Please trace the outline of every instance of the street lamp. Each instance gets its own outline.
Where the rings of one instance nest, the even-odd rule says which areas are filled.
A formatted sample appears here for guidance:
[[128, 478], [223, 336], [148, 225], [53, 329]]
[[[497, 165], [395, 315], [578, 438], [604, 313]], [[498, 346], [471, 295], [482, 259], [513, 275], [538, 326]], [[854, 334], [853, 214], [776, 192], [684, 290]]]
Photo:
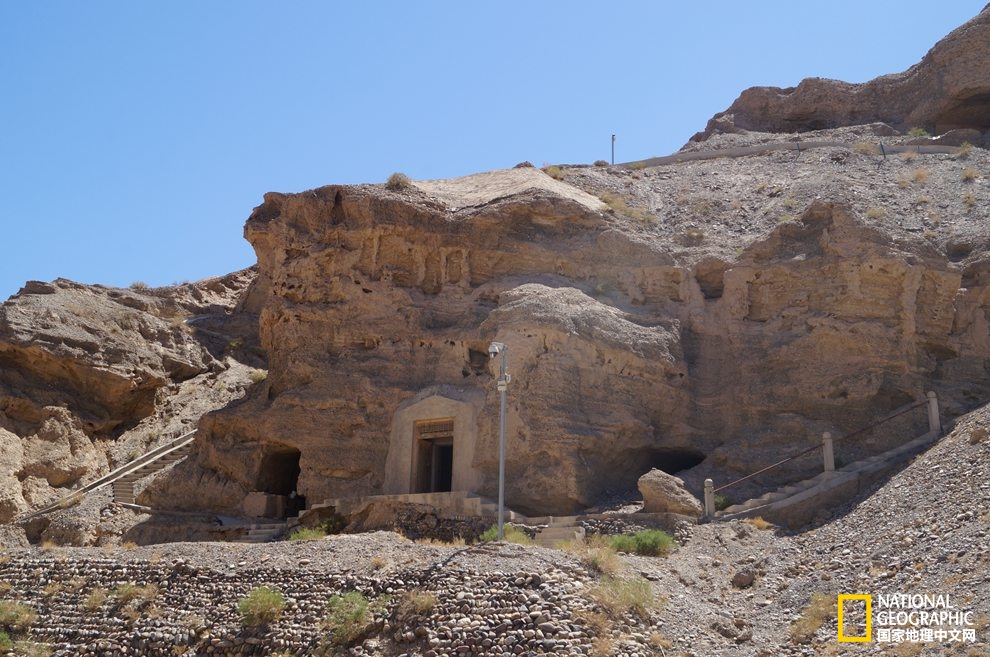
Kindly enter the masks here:
[[498, 518], [498, 542], [503, 541], [504, 533], [504, 495], [505, 473], [505, 454], [506, 396], [507, 386], [511, 378], [507, 372], [507, 347], [504, 343], [492, 342], [489, 347], [489, 357], [494, 358], [501, 354], [500, 374], [497, 383], [497, 388], [500, 393], [500, 429], [499, 452]]

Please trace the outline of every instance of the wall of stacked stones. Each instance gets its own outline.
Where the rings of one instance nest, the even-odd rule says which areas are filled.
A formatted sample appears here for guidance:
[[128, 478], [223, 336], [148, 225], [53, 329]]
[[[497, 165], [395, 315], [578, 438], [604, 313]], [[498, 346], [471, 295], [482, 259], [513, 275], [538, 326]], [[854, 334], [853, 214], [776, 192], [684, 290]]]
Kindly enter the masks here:
[[[226, 570], [204, 569], [184, 559], [129, 561], [124, 558], [70, 558], [60, 550], [0, 556], [1, 599], [29, 604], [39, 616], [29, 630], [16, 637], [52, 646], [52, 655], [172, 657], [179, 655], [300, 655], [345, 654], [328, 647], [325, 620], [329, 598], [355, 590], [381, 603], [369, 638], [347, 649], [350, 654], [469, 655], [577, 654], [587, 652], [596, 636], [580, 619], [583, 613], [597, 608], [582, 591], [593, 578], [584, 570], [563, 571], [549, 564], [544, 572], [481, 574], [436, 563], [422, 569], [387, 572], [372, 577], [347, 571], [330, 573], [318, 571], [304, 559], [293, 569], [272, 568], [243, 561], [229, 564]], [[255, 587], [263, 585], [280, 590], [288, 601], [283, 615], [269, 627], [245, 628], [237, 608], [238, 601]], [[396, 618], [400, 599], [407, 590], [433, 593], [437, 601], [427, 615]], [[152, 586], [152, 595], [123, 604], [114, 592], [120, 585]], [[644, 628], [631, 634], [624, 652], [631, 655], [650, 654]], [[97, 606], [93, 602], [93, 591], [104, 590], [109, 596]], [[632, 630], [644, 622], [632, 616], [624, 621]]]

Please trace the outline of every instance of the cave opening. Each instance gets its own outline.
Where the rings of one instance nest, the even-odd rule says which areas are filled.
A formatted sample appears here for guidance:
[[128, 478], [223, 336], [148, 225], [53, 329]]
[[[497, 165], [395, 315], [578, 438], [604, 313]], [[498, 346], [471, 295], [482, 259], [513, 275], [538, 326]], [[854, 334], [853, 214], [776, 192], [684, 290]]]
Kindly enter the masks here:
[[695, 467], [705, 460], [706, 455], [698, 450], [690, 448], [657, 448], [650, 451], [648, 457], [650, 468], [655, 468], [670, 474], [675, 475], [682, 471]]
[[301, 454], [298, 449], [287, 448], [278, 448], [265, 454], [262, 459], [258, 477], [257, 490], [276, 495], [290, 495], [297, 490], [298, 479], [300, 472], [300, 460]]

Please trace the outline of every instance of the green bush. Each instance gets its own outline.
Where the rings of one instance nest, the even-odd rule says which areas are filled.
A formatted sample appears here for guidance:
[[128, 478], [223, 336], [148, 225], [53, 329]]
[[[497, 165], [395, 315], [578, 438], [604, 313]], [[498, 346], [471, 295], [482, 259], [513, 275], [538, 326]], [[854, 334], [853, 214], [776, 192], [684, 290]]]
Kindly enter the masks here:
[[368, 634], [372, 626], [374, 613], [377, 609], [378, 605], [372, 605], [362, 593], [356, 591], [352, 591], [340, 596], [334, 596], [330, 598], [324, 623], [324, 628], [329, 631], [331, 643], [336, 646], [345, 646], [354, 643]]
[[334, 516], [330, 519], [327, 519], [316, 525], [308, 527], [300, 527], [296, 529], [288, 536], [287, 540], [293, 541], [300, 540], [312, 540], [324, 538], [328, 535], [340, 533], [346, 524], [341, 516]]
[[[522, 545], [533, 545], [534, 541], [523, 531], [506, 523], [503, 527], [503, 537], [506, 542]], [[483, 532], [478, 539], [482, 542], [492, 542], [497, 541], [498, 531], [497, 525], [493, 525]]]
[[716, 511], [722, 511], [733, 505], [728, 497], [723, 495], [715, 495], [714, 498], [715, 507]]
[[243, 624], [250, 626], [265, 626], [277, 620], [281, 615], [285, 607], [285, 599], [283, 594], [276, 589], [263, 586], [252, 589], [245, 597], [238, 601], [238, 610], [242, 617]]
[[13, 642], [7, 633], [0, 631], [0, 652], [8, 652], [12, 650], [14, 646]]
[[0, 602], [0, 627], [13, 632], [25, 630], [31, 626], [37, 619], [37, 615], [33, 607], [22, 603], [4, 600]]
[[321, 525], [316, 527], [301, 527], [296, 529], [289, 535], [287, 540], [291, 541], [314, 540], [324, 538], [327, 534]]
[[595, 161], [594, 160], [593, 166], [599, 167], [604, 166], [609, 166], [609, 162], [605, 160], [600, 159]]
[[912, 127], [908, 132], [909, 135], [913, 137], [929, 137], [930, 133], [925, 129], [921, 127]]
[[646, 556], [660, 556], [668, 554], [676, 545], [671, 535], [661, 530], [644, 530], [631, 535], [627, 534], [611, 536], [608, 541], [616, 551], [631, 553]]

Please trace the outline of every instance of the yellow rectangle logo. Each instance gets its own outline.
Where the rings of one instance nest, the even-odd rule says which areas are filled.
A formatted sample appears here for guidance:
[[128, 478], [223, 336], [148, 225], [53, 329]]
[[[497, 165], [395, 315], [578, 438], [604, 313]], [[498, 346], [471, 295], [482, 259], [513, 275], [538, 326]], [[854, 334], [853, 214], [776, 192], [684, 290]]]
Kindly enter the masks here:
[[[872, 595], [868, 594], [840, 594], [838, 597], [837, 609], [838, 619], [838, 642], [870, 642], [872, 638]], [[844, 625], [844, 602], [848, 600], [860, 600], [865, 602], [865, 608], [866, 624], [864, 636], [845, 636]]]

